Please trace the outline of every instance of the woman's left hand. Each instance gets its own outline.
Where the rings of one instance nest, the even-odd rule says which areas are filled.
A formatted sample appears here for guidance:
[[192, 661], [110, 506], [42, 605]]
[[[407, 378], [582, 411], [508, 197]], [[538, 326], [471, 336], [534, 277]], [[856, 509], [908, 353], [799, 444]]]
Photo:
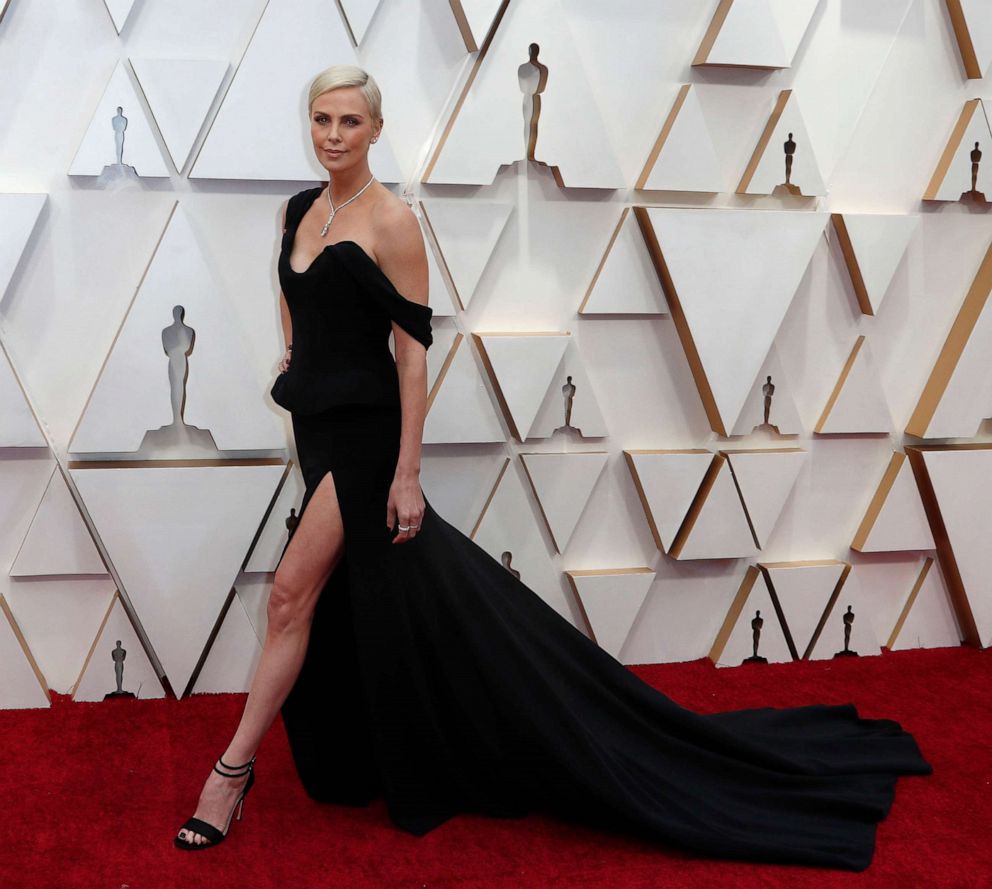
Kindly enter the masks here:
[[419, 481], [416, 476], [402, 476], [397, 473], [390, 488], [387, 504], [387, 527], [391, 532], [395, 524], [403, 526], [393, 539], [391, 543], [403, 543], [415, 537], [422, 522], [425, 506]]

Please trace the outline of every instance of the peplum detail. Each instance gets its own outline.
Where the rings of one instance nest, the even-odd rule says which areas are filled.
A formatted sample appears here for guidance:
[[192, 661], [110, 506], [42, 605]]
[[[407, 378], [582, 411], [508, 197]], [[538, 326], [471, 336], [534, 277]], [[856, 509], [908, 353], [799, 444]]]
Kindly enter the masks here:
[[432, 308], [403, 297], [376, 263], [357, 242], [345, 240], [328, 244], [301, 273], [292, 268], [289, 261], [299, 223], [322, 190], [321, 186], [300, 192], [289, 199], [278, 267], [279, 279], [290, 311], [293, 333], [293, 356], [288, 371], [279, 374], [269, 392], [274, 401], [289, 412], [305, 416], [316, 414], [338, 405], [360, 404], [400, 406], [398, 371], [388, 345], [393, 321], [428, 349], [432, 343]]

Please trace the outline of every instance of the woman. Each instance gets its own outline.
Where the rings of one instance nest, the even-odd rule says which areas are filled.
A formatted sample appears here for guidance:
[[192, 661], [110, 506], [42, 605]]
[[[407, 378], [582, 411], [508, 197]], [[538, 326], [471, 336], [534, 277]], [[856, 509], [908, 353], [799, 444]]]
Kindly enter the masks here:
[[[891, 806], [897, 775], [931, 773], [913, 738], [892, 720], [860, 720], [853, 705], [755, 709], [703, 715], [686, 710], [647, 685], [548, 606], [538, 595], [433, 510], [418, 484], [426, 400], [426, 350], [432, 343], [425, 246], [413, 213], [370, 174], [367, 153], [383, 128], [379, 89], [367, 72], [353, 66], [335, 66], [317, 76], [309, 91], [313, 151], [329, 174], [329, 186], [303, 190], [288, 201], [279, 266], [286, 351], [272, 395], [290, 414], [306, 489], [297, 526], [281, 557], [270, 595], [265, 645], [238, 730], [204, 785], [197, 809], [174, 840], [181, 849], [203, 849], [222, 841], [254, 780], [254, 753], [280, 707], [296, 765], [308, 794], [321, 801], [361, 806], [382, 795], [394, 824], [420, 836], [461, 811], [515, 817], [540, 809], [662, 839], [712, 856], [863, 869], [871, 861], [876, 825]], [[394, 333], [395, 361], [387, 347]]]

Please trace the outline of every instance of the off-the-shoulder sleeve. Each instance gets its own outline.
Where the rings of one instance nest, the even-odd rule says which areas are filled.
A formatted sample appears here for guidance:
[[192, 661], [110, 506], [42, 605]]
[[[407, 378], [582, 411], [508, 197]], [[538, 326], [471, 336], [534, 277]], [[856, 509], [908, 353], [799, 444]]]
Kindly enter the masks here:
[[339, 243], [339, 253], [349, 272], [390, 316], [398, 325], [427, 348], [433, 343], [431, 321], [433, 308], [409, 299], [400, 294], [387, 276], [363, 249], [360, 245], [351, 241], [344, 241]]

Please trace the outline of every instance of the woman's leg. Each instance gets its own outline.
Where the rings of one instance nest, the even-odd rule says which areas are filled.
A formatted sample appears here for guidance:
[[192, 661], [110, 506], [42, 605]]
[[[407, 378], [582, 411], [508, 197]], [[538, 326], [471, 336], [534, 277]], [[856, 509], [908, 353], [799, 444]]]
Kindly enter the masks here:
[[[240, 723], [222, 758], [229, 765], [239, 765], [250, 760], [293, 686], [302, 667], [317, 599], [343, 552], [343, 525], [332, 473], [327, 472], [312, 495], [276, 571], [267, 609], [268, 623], [265, 641]], [[223, 830], [229, 814], [248, 778], [225, 778], [211, 771], [201, 793], [195, 816]], [[200, 834], [192, 833], [192, 842], [204, 842]], [[180, 830], [179, 837], [186, 839], [186, 830]]]

